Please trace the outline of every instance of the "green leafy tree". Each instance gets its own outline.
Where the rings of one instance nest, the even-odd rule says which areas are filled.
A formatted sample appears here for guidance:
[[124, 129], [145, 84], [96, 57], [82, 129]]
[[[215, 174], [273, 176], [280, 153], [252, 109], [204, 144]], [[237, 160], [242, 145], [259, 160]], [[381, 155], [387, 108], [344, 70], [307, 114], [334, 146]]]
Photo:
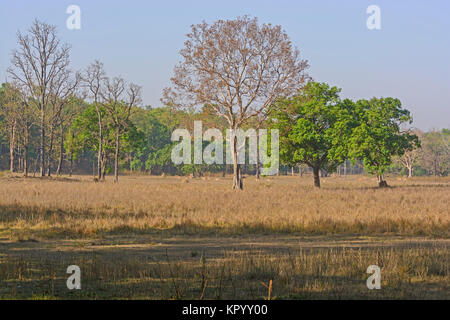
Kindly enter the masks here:
[[[97, 153], [99, 148], [98, 139], [99, 130], [98, 129], [98, 110], [101, 114], [102, 122], [102, 144], [101, 149], [103, 158], [101, 162], [102, 166], [101, 171], [101, 176], [104, 177], [107, 170], [108, 159], [116, 158], [117, 134], [117, 128], [114, 122], [109, 116], [103, 106], [97, 106], [90, 104], [76, 117], [67, 133], [65, 140], [65, 149], [69, 154], [69, 159], [71, 163], [76, 159], [78, 155], [88, 151], [93, 151]], [[130, 120], [125, 120], [119, 137], [121, 147], [116, 159], [124, 160], [126, 155], [133, 157], [135, 153], [140, 153], [145, 144], [144, 133]]]
[[146, 170], [151, 171], [155, 169], [168, 170], [175, 169], [171, 164], [171, 159], [170, 157], [173, 144], [171, 140], [171, 130], [166, 124], [168, 121], [177, 122], [174, 118], [167, 117], [169, 112], [168, 108], [147, 109], [137, 108], [132, 112], [131, 120], [137, 128], [142, 134], [142, 138], [144, 141], [141, 148], [135, 151], [131, 166], [133, 170]]
[[400, 100], [393, 98], [373, 98], [370, 100], [360, 100], [356, 102], [353, 114], [358, 124], [354, 129], [351, 136], [349, 146], [349, 157], [355, 161], [358, 159], [362, 160], [367, 171], [377, 176], [380, 187], [386, 187], [387, 183], [384, 178], [384, 174], [393, 161], [394, 157], [401, 156], [407, 151], [416, 148], [418, 144], [418, 137], [409, 131], [402, 131], [401, 126], [408, 123], [412, 124], [412, 118], [409, 111], [402, 108]]
[[269, 120], [270, 127], [280, 130], [280, 159], [283, 163], [292, 167], [304, 163], [313, 169], [315, 187], [320, 187], [320, 169], [332, 172], [346, 159], [347, 151], [347, 142], [352, 125], [351, 110], [354, 104], [349, 100], [341, 101], [339, 97], [340, 88], [332, 87], [325, 83], [309, 82], [296, 96], [278, 101], [272, 108]]
[[114, 153], [115, 137], [115, 129], [113, 123], [108, 117], [105, 109], [101, 106], [90, 104], [74, 120], [66, 136], [65, 148], [69, 155], [69, 159], [71, 163], [76, 159], [79, 154], [88, 151], [94, 151], [97, 153], [99, 149], [98, 138], [99, 131], [98, 116], [97, 109], [101, 114], [103, 123], [102, 126], [102, 143], [101, 147], [102, 157], [100, 172], [101, 170], [101, 178], [104, 179], [107, 167], [108, 159], [110, 159]]

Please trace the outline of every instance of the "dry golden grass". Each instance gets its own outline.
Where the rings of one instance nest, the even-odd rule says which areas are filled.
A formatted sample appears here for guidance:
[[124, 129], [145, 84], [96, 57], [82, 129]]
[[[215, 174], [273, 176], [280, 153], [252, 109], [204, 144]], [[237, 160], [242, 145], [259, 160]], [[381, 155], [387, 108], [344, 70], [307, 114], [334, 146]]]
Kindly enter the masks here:
[[245, 179], [245, 191], [239, 192], [230, 190], [230, 180], [221, 178], [187, 179], [178, 177], [122, 177], [119, 183], [94, 183], [90, 177], [79, 177], [71, 179], [32, 179], [0, 178], [0, 228], [3, 235], [15, 239], [58, 237], [97, 237], [103, 234], [163, 232], [173, 234], [209, 234], [213, 233], [230, 234], [270, 233], [327, 234], [345, 234], [374, 235], [389, 234], [413, 236], [423, 235], [448, 238], [450, 227], [450, 179], [417, 178], [410, 180], [395, 178], [388, 180], [393, 188], [377, 189], [375, 180], [366, 177], [328, 178], [322, 180], [323, 187], [320, 191], [312, 188], [311, 177], [277, 177], [265, 178], [258, 182], [252, 177]]
[[[178, 177], [153, 177], [135, 176], [121, 177], [119, 184], [95, 182], [88, 176], [53, 179], [26, 179], [4, 175], [0, 180], [0, 298], [73, 299], [81, 298], [208, 299], [261, 299], [268, 296], [266, 284], [273, 282], [272, 297], [278, 299], [407, 298], [412, 299], [449, 299], [449, 222], [450, 178], [415, 178], [411, 180], [393, 177], [388, 180], [392, 188], [377, 189], [375, 180], [367, 177], [330, 177], [322, 180], [323, 188], [315, 191], [310, 177], [269, 177], [257, 182], [252, 176], [245, 179], [245, 189], [242, 193], [230, 190], [230, 178], [189, 179]], [[66, 267], [73, 264], [79, 265], [82, 271], [82, 291], [69, 291], [66, 287]], [[382, 272], [382, 290], [368, 290], [366, 286], [366, 268], [372, 264], [380, 265]]]

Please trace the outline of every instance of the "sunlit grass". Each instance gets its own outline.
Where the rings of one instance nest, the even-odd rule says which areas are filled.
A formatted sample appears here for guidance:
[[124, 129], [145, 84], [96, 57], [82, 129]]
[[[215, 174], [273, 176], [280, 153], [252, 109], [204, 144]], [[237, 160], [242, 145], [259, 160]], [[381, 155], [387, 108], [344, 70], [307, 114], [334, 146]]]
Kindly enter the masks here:
[[[257, 181], [252, 177], [245, 178], [245, 189], [242, 193], [230, 190], [230, 178], [189, 179], [180, 177], [123, 176], [118, 183], [95, 183], [87, 176], [46, 179], [31, 178], [25, 179], [4, 174], [0, 181], [0, 298], [53, 299], [263, 299], [268, 297], [267, 283], [273, 282], [272, 299], [449, 299], [450, 288], [448, 239], [449, 231], [450, 180], [446, 178], [389, 178], [391, 188], [377, 189], [375, 180], [364, 176], [334, 177], [322, 179], [322, 190], [313, 189], [311, 177], [267, 177]], [[368, 290], [366, 286], [366, 268], [372, 264], [380, 265], [382, 272], [382, 290]], [[82, 290], [68, 291], [66, 268], [73, 264], [80, 265], [82, 272]]]
[[88, 176], [71, 179], [0, 179], [0, 233], [12, 239], [95, 237], [103, 234], [163, 232], [173, 234], [210, 234], [273, 233], [378, 235], [383, 234], [448, 237], [450, 228], [450, 179], [415, 179], [409, 180], [393, 178], [389, 181], [393, 188], [377, 189], [375, 180], [364, 177], [330, 178], [323, 179], [323, 188], [318, 191], [311, 187], [311, 178], [285, 177], [265, 178], [258, 182], [252, 177], [245, 179], [245, 190], [241, 192], [230, 191], [230, 180], [218, 178], [190, 179], [186, 184], [184, 178], [174, 177], [122, 177], [120, 183], [94, 183]]

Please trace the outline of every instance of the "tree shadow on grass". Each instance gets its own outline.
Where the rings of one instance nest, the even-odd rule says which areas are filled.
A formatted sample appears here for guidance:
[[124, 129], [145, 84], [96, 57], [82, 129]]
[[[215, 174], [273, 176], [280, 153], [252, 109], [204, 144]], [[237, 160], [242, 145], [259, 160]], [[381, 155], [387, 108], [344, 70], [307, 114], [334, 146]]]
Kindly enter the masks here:
[[282, 223], [278, 224], [259, 222], [254, 222], [225, 225], [212, 225], [188, 221], [167, 226], [145, 226], [146, 215], [135, 214], [137, 220], [142, 219], [135, 225], [127, 225], [129, 219], [133, 214], [118, 216], [124, 218], [123, 223], [116, 221], [116, 225], [100, 225], [96, 228], [80, 228], [75, 222], [80, 221], [92, 221], [93, 217], [102, 218], [105, 222], [112, 216], [112, 212], [92, 212], [88, 210], [73, 211], [69, 210], [42, 208], [13, 204], [11, 205], [0, 205], [0, 223], [5, 226], [0, 231], [0, 240], [23, 241], [93, 239], [116, 237], [146, 236], [160, 238], [176, 236], [190, 237], [205, 236], [217, 237], [250, 236], [319, 236], [342, 237], [377, 236], [427, 236], [437, 238], [449, 238], [448, 223], [431, 224], [421, 221], [411, 221], [387, 217], [383, 220], [353, 221], [330, 219], [323, 217], [307, 225]]
[[343, 191], [352, 191], [350, 190], [366, 191], [370, 190], [374, 191], [378, 190], [379, 191], [383, 191], [409, 189], [420, 189], [425, 188], [434, 189], [439, 188], [446, 189], [446, 188], [450, 189], [450, 184], [435, 184], [437, 185], [429, 184], [425, 184], [403, 185], [392, 185], [388, 183], [388, 187], [381, 187], [381, 188], [374, 184], [374, 186], [344, 186], [346, 187], [338, 186], [329, 186], [325, 185], [322, 189], [324, 190]]

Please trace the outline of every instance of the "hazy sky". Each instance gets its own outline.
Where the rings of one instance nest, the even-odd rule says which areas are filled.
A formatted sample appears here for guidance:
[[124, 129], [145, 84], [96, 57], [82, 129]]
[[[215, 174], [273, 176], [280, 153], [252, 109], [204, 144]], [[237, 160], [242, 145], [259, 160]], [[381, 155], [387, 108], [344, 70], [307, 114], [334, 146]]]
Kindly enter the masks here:
[[[450, 126], [450, 1], [377, 0], [329, 1], [319, 0], [311, 1], [293, 0], [273, 1], [265, 0], [183, 1], [93, 0], [89, 1], [41, 0], [0, 0], [0, 82], [6, 79], [5, 69], [9, 66], [11, 50], [16, 46], [16, 30], [26, 31], [34, 18], [57, 25], [62, 39], [72, 45], [71, 57], [73, 69], [83, 69], [96, 58], [105, 63], [107, 73], [112, 76], [118, 75], [143, 86], [144, 103], [159, 107], [162, 88], [169, 86], [173, 67], [180, 60], [179, 53], [191, 25], [205, 20], [210, 23], [218, 19], [227, 19], [245, 15], [256, 16], [262, 22], [282, 25], [310, 65], [310, 73], [315, 80], [324, 81], [342, 88], [342, 96], [354, 99], [387, 96], [399, 97], [407, 109], [412, 111], [415, 126], [425, 130]], [[366, 8], [373, 3], [381, 8], [381, 30], [368, 30], [366, 26]], [[70, 30], [66, 29], [67, 7], [73, 4], [81, 7], [81, 30]]]

